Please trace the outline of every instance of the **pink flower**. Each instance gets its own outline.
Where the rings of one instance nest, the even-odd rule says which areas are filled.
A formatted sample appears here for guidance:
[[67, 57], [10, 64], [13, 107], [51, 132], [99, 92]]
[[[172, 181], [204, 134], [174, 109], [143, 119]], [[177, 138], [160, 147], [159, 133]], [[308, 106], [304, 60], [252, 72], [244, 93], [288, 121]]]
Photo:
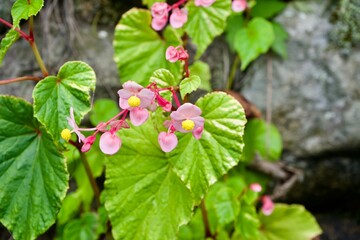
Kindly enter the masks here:
[[152, 20], [152, 21], [151, 25], [154, 30], [159, 31], [163, 29], [166, 25], [168, 20], [168, 16], [167, 14], [159, 18], [155, 18], [155, 16]]
[[179, 54], [178, 50], [174, 47], [173, 46], [169, 46], [166, 51], [166, 60], [167, 60], [174, 63], [175, 62], [178, 60], [179, 60]]
[[195, 0], [195, 5], [198, 6], [208, 7], [212, 5], [216, 0]]
[[122, 109], [126, 109], [130, 111], [130, 120], [134, 126], [138, 126], [144, 123], [147, 119], [149, 115], [148, 111], [146, 108], [150, 106], [154, 98], [154, 94], [150, 89], [145, 88], [133, 81], [129, 81], [123, 84], [123, 89], [119, 90], [118, 93], [120, 98], [119, 100], [119, 104]]
[[247, 1], [245, 0], [234, 0], [232, 3], [232, 10], [235, 12], [243, 12], [247, 7]]
[[262, 202], [262, 204], [261, 211], [262, 211], [264, 215], [269, 216], [273, 212], [274, 208], [274, 204], [270, 197], [266, 195], [261, 198]]
[[78, 137], [79, 142], [83, 141], [85, 138], [85, 136], [80, 132], [79, 128], [76, 123], [74, 116], [74, 111], [73, 107], [70, 107], [70, 117], [67, 118], [68, 122], [68, 123], [72, 129], [71, 133], [72, 132], [75, 132]]
[[161, 132], [158, 137], [158, 141], [162, 150], [165, 152], [169, 152], [173, 150], [177, 145], [178, 144], [178, 140], [175, 134], [171, 132], [170, 133], [162, 132]]
[[254, 183], [250, 184], [250, 189], [253, 191], [258, 193], [262, 191], [262, 186], [258, 183]]
[[172, 10], [172, 13], [170, 17], [170, 23], [173, 28], [180, 28], [187, 22], [188, 18], [186, 9], [183, 8], [183, 9], [176, 8]]
[[161, 2], [157, 2], [153, 4], [151, 8], [151, 13], [154, 19], [155, 18], [163, 18], [165, 15], [167, 18], [168, 12], [168, 7], [169, 7], [167, 3]]
[[172, 123], [175, 129], [178, 131], [186, 133], [191, 131], [196, 139], [200, 139], [203, 131], [204, 125], [204, 118], [200, 116], [201, 114], [201, 109], [194, 105], [190, 103], [186, 103], [182, 105], [178, 108], [178, 109], [170, 114], [170, 116], [172, 119]]
[[112, 133], [110, 132], [106, 132], [102, 134], [100, 138], [100, 142], [99, 145], [102, 152], [106, 154], [112, 155], [114, 154], [120, 149], [121, 145], [121, 140], [116, 134], [116, 132]]

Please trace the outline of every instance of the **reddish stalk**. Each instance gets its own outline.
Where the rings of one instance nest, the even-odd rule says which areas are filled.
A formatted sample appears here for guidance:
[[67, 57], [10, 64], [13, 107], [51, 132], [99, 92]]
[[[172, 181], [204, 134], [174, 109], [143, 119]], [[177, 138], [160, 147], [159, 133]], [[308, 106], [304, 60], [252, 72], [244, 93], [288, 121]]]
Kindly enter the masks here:
[[30, 41], [31, 39], [31, 37], [24, 32], [18, 28], [14, 28], [14, 26], [13, 25], [2, 18], [0, 18], [0, 23], [1, 23], [7, 26], [8, 27], [13, 29], [19, 33], [21, 37], [25, 39], [26, 41]]
[[24, 77], [12, 78], [13, 79], [0, 80], [0, 85], [3, 85], [16, 82], [25, 81], [30, 80], [35, 81], [37, 82], [41, 80], [42, 78], [31, 76], [22, 76]]
[[168, 11], [173, 10], [171, 9], [177, 8], [183, 4], [187, 2], [187, 0], [181, 0], [176, 3], [172, 5], [168, 8]]

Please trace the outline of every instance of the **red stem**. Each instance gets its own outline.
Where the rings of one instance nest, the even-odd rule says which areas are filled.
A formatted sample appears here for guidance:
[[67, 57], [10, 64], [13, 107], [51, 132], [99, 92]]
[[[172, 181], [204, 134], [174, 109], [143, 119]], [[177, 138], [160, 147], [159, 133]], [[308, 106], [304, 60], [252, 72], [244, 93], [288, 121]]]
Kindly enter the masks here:
[[185, 62], [184, 69], [185, 73], [185, 77], [188, 78], [190, 76], [189, 65], [188, 59], [186, 59]]
[[42, 78], [30, 76], [26, 76], [22, 77], [14, 78], [12, 79], [0, 80], [0, 85], [3, 85], [11, 83], [23, 81], [30, 80], [36, 81], [36, 82], [41, 80]]
[[175, 91], [173, 89], [169, 90], [171, 91], [174, 99], [177, 106], [178, 107], [182, 106], [181, 105], [179, 100], [177, 96]]
[[32, 37], [28, 35], [24, 32], [18, 28], [14, 28], [14, 26], [13, 25], [2, 18], [0, 18], [0, 23], [1, 23], [9, 27], [10, 28], [11, 28], [18, 32], [21, 36], [23, 38], [29, 42], [31, 42], [34, 40], [31, 38]]
[[177, 8], [181, 5], [187, 2], [187, 0], [181, 0], [176, 3], [172, 5], [168, 8], [168, 11], [173, 10], [171, 9]]

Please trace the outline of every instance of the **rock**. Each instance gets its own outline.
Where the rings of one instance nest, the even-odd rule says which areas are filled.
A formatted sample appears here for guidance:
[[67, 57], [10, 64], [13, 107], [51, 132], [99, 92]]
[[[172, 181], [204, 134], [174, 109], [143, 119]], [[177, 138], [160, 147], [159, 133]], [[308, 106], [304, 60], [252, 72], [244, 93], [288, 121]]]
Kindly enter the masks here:
[[[309, 12], [302, 12], [297, 10], [292, 3], [277, 19], [287, 30], [289, 34], [288, 51], [289, 58], [284, 61], [276, 57], [271, 57], [273, 72], [272, 105], [273, 121], [281, 131], [284, 142], [284, 148], [297, 156], [312, 156], [339, 151], [343, 152], [358, 149], [360, 144], [360, 48], [353, 48], [351, 58], [343, 58], [339, 49], [333, 46], [328, 37], [332, 27], [328, 18], [330, 12], [328, 8], [330, 1], [311, 1], [304, 3], [308, 5]], [[270, 57], [263, 57], [249, 69], [244, 79], [245, 85], [242, 92], [247, 98], [265, 112], [266, 105], [267, 71], [266, 65]]]

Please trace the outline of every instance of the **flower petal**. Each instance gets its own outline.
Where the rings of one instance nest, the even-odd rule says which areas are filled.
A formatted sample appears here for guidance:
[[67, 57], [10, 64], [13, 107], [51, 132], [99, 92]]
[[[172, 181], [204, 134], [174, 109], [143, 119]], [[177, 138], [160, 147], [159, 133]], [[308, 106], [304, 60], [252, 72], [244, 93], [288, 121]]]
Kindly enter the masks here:
[[123, 98], [120, 98], [119, 101], [119, 105], [121, 109], [131, 109], [131, 108], [128, 103], [128, 100]]
[[196, 139], [200, 139], [202, 135], [203, 130], [204, 128], [200, 126], [201, 127], [195, 127], [192, 133], [193, 133], [193, 135]]
[[120, 149], [121, 145], [121, 140], [116, 134], [112, 134], [109, 132], [107, 132], [101, 135], [99, 145], [102, 152], [106, 154], [112, 155], [116, 153]]
[[130, 119], [131, 123], [135, 126], [138, 126], [144, 123], [148, 118], [149, 114], [148, 110], [141, 108], [138, 107], [133, 109], [130, 112]]
[[152, 102], [154, 98], [155, 94], [151, 90], [143, 88], [137, 95], [137, 97], [139, 97], [141, 101], [140, 107], [143, 108], [149, 107]]
[[164, 152], [169, 152], [173, 150], [177, 145], [178, 144], [178, 140], [175, 134], [173, 133], [169, 133], [169, 134], [165, 132], [161, 132], [158, 137], [158, 141], [161, 148]]
[[190, 103], [185, 103], [178, 108], [177, 111], [171, 113], [170, 117], [175, 120], [182, 120], [200, 116], [201, 114], [202, 113], [200, 108]]
[[123, 84], [123, 89], [127, 90], [135, 94], [139, 92], [140, 90], [144, 88], [144, 87], [133, 81], [127, 81], [127, 82]]

